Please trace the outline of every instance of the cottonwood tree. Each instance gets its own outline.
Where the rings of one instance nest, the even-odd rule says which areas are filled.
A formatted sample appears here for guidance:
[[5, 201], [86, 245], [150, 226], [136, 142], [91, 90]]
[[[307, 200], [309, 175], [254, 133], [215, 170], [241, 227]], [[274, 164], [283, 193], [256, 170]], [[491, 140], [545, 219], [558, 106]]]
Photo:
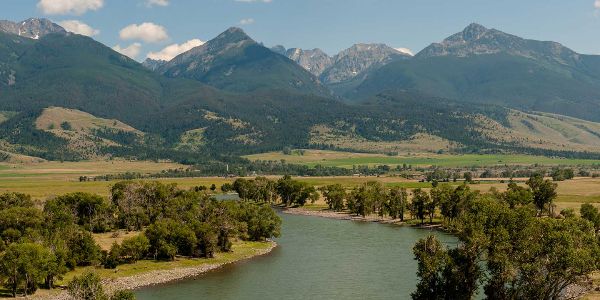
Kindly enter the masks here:
[[324, 197], [326, 202], [328, 205], [329, 209], [336, 211], [342, 211], [344, 208], [344, 201], [347, 196], [345, 188], [340, 184], [335, 184], [333, 185], [329, 185], [322, 187], [319, 189]]
[[281, 199], [283, 204], [287, 206], [294, 205], [304, 206], [308, 201], [315, 202], [320, 196], [314, 186], [309, 185], [305, 183], [293, 179], [287, 175], [277, 181], [276, 189]]
[[428, 193], [419, 188], [413, 191], [413, 197], [410, 208], [411, 210], [411, 214], [419, 220], [421, 220], [421, 224], [423, 224], [425, 219], [426, 215], [428, 215], [431, 208], [431, 199]]
[[389, 191], [387, 203], [387, 211], [390, 217], [394, 219], [400, 218], [401, 221], [404, 221], [404, 214], [407, 206], [408, 200], [408, 191], [404, 188], [394, 187]]
[[46, 281], [48, 272], [52, 265], [55, 259], [51, 251], [41, 245], [32, 243], [13, 243], [0, 256], [0, 274], [7, 279], [8, 284], [14, 297], [15, 297], [20, 287], [26, 296], [36, 291], [40, 283]]
[[547, 207], [548, 214], [552, 214], [552, 204], [554, 200], [557, 196], [556, 187], [557, 189], [557, 184], [549, 180], [544, 180], [542, 175], [537, 174], [531, 177], [526, 183], [532, 190], [533, 197], [533, 201], [539, 211], [540, 216], [546, 207]]

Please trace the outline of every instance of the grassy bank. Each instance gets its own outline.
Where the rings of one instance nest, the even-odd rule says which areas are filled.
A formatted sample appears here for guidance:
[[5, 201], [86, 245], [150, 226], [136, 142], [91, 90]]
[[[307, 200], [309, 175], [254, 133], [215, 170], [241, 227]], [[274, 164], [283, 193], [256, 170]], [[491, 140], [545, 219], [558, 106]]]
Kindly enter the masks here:
[[171, 270], [183, 268], [194, 268], [209, 265], [217, 265], [227, 264], [242, 260], [247, 259], [262, 253], [273, 246], [271, 242], [244, 242], [240, 241], [234, 243], [232, 252], [222, 253], [217, 253], [215, 258], [210, 259], [198, 258], [177, 258], [173, 261], [164, 261], [142, 260], [132, 264], [127, 264], [119, 265], [117, 269], [107, 269], [91, 267], [79, 268], [66, 274], [62, 280], [57, 283], [60, 285], [64, 285], [70, 281], [73, 277], [78, 276], [89, 270], [93, 270], [99, 274], [103, 279], [116, 279], [126, 277], [134, 276], [154, 271], [158, 271]]
[[[233, 263], [268, 253], [277, 245], [273, 242], [247, 242], [239, 241], [234, 243], [232, 252], [224, 253], [217, 253], [215, 258], [210, 259], [196, 258], [177, 258], [173, 261], [160, 261], [144, 260], [131, 264], [120, 265], [117, 269], [105, 269], [98, 267], [90, 267], [78, 268], [67, 273], [62, 280], [57, 282], [58, 288], [51, 290], [39, 289], [34, 295], [29, 297], [29, 299], [64, 299], [65, 293], [64, 287], [76, 276], [80, 276], [85, 272], [91, 270], [97, 273], [103, 280], [107, 290], [111, 291], [123, 289], [132, 289], [179, 280], [199, 275], [227, 264]], [[0, 299], [13, 299], [8, 290], [0, 288]]]

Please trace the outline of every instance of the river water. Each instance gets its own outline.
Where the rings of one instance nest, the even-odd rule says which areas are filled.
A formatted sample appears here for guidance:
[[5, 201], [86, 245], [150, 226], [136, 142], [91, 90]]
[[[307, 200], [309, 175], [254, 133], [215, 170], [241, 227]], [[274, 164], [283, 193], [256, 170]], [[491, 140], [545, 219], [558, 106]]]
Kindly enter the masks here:
[[412, 248], [416, 241], [432, 233], [449, 246], [455, 246], [456, 238], [439, 232], [398, 226], [330, 219], [316, 217], [281, 214], [283, 221], [282, 236], [276, 240], [279, 246], [268, 255], [229, 265], [196, 278], [148, 288], [135, 292], [139, 300], [196, 299], [335, 299], [408, 299], [416, 284], [416, 263], [413, 259]]

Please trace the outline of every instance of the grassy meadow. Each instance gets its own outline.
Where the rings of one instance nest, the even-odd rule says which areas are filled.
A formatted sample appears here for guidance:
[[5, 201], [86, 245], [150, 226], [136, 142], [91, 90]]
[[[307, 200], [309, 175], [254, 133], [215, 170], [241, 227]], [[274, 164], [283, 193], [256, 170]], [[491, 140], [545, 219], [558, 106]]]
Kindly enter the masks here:
[[[104, 196], [108, 196], [112, 185], [118, 181], [103, 181], [79, 182], [79, 176], [92, 176], [130, 172], [153, 173], [168, 169], [184, 168], [187, 166], [171, 163], [116, 160], [112, 161], [54, 162], [48, 162], [21, 164], [0, 164], [0, 193], [7, 192], [19, 192], [28, 194], [41, 201], [54, 196], [74, 192], [85, 192], [94, 193]], [[558, 182], [558, 190], [557, 209], [568, 208], [577, 208], [583, 203], [596, 203], [600, 205], [600, 179], [584, 178], [577, 178], [569, 181]], [[368, 181], [379, 181], [388, 187], [404, 187], [409, 189], [422, 188], [427, 189], [431, 187], [431, 183], [421, 182], [395, 177], [369, 177], [342, 176], [338, 177], [301, 177], [297, 179], [316, 186], [320, 186], [339, 183], [348, 188], [352, 188]], [[596, 161], [569, 160], [546, 158], [538, 158], [533, 156], [465, 155], [453, 157], [445, 155], [438, 155], [435, 159], [446, 164], [475, 163], [491, 163], [498, 161], [528, 163], [573, 163], [590, 164]], [[389, 157], [371, 154], [362, 154], [326, 151], [308, 151], [304, 156], [296, 155], [286, 156], [296, 163], [303, 161], [308, 164], [310, 160], [320, 157], [333, 164], [340, 161], [361, 161], [381, 159], [401, 160], [397, 157]], [[182, 188], [188, 188], [201, 185], [208, 186], [214, 184], [220, 187], [223, 183], [233, 182], [233, 178], [211, 177], [199, 178], [177, 178], [155, 179], [165, 183], [175, 183]], [[492, 187], [502, 190], [506, 188], [506, 184], [498, 181], [492, 181], [472, 185], [472, 188], [485, 192], [489, 191]], [[260, 159], [274, 159], [284, 155], [272, 153]], [[321, 207], [325, 205], [320, 201], [313, 208]], [[413, 163], [417, 159], [425, 161], [430, 159], [414, 157]], [[461, 183], [450, 183], [456, 186]]]
[[[79, 182], [79, 176], [93, 176], [128, 172], [155, 173], [168, 169], [179, 168], [185, 168], [186, 166], [168, 163], [113, 161], [102, 161], [100, 162], [49, 162], [15, 165], [0, 164], [0, 193], [7, 192], [19, 192], [29, 194], [35, 199], [42, 200], [58, 195], [75, 192], [86, 192], [98, 194], [104, 196], [108, 196], [112, 185], [120, 180], [106, 181], [99, 181]], [[389, 187], [398, 186], [411, 189], [432, 187], [430, 183], [422, 182], [395, 177], [371, 177], [339, 176], [337, 177], [299, 177], [298, 180], [317, 186], [321, 186], [338, 183], [348, 188], [352, 188], [368, 181], [377, 180]], [[171, 178], [149, 179], [143, 180], [155, 180], [165, 183], [174, 183], [183, 189], [202, 185], [207, 186], [214, 184], [218, 187], [225, 183], [232, 183], [236, 178], [210, 177], [198, 177], [196, 178]], [[281, 176], [267, 176], [273, 180]]]
[[254, 160], [278, 161], [283, 160], [289, 163], [302, 164], [309, 166], [319, 165], [346, 168], [352, 168], [353, 166], [364, 165], [374, 166], [379, 165], [388, 165], [393, 166], [406, 164], [416, 167], [427, 167], [431, 166], [450, 167], [481, 167], [503, 165], [585, 165], [600, 164], [600, 160], [571, 159], [555, 158], [541, 156], [502, 154], [469, 154], [459, 155], [423, 153], [419, 153], [393, 156], [389, 156], [382, 154], [358, 153], [345, 152], [321, 150], [305, 150], [302, 156], [299, 151], [295, 151], [290, 155], [285, 155], [281, 152], [271, 152], [246, 156], [247, 159]]

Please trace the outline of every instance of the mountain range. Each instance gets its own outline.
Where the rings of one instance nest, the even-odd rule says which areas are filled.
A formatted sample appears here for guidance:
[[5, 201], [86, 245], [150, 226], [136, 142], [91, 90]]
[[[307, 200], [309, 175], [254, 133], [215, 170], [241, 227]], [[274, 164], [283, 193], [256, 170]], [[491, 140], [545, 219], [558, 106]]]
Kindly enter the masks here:
[[319, 78], [319, 80], [333, 91], [339, 94], [345, 92], [348, 86], [353, 87], [363, 81], [370, 72], [393, 61], [408, 59], [412, 56], [383, 44], [356, 44], [344, 50], [332, 57], [328, 56], [326, 53], [319, 49], [307, 50], [296, 48], [285, 50], [285, 47], [279, 45], [271, 48], [272, 51], [286, 56]]
[[435, 43], [413, 56], [382, 44], [357, 44], [332, 57], [320, 50], [287, 49], [282, 46], [267, 48], [255, 41], [239, 28], [230, 28], [211, 40], [168, 61], [147, 61], [141, 64], [88, 37], [70, 33], [48, 20], [31, 19], [23, 22], [0, 21], [0, 158], [9, 159], [21, 154], [44, 158], [73, 160], [112, 156], [133, 157], [143, 159], [170, 159], [189, 163], [291, 147], [303, 147], [384, 152], [512, 152], [585, 157], [600, 156], [600, 78], [600, 59], [596, 56], [578, 54], [557, 43], [528, 40], [475, 24], [439, 43]]

